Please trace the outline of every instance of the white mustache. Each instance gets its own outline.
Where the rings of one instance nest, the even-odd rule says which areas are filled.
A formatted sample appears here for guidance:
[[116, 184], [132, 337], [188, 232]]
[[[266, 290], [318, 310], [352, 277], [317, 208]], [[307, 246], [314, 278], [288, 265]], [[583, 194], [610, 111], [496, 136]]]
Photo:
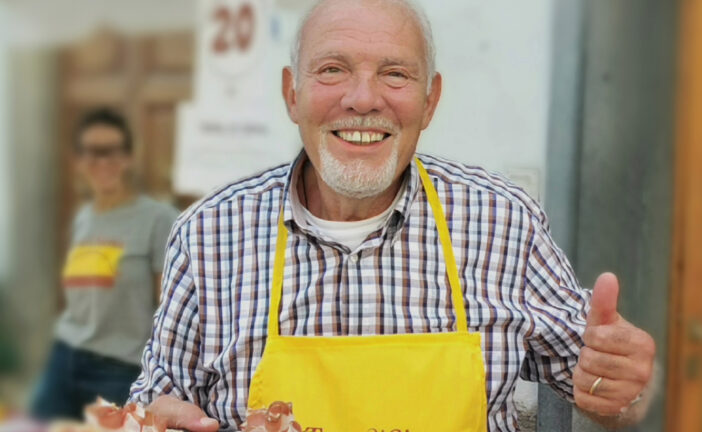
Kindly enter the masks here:
[[393, 134], [398, 134], [399, 128], [391, 121], [381, 117], [366, 117], [356, 116], [335, 121], [327, 126], [328, 131], [343, 129], [366, 128], [366, 129], [377, 128], [387, 131]]

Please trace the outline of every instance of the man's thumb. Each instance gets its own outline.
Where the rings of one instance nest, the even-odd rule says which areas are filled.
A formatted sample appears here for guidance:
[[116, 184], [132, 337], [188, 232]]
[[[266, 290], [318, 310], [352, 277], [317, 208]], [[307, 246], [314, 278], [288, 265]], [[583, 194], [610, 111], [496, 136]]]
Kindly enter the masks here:
[[197, 406], [191, 403], [183, 401], [171, 396], [160, 396], [150, 405], [148, 409], [160, 418], [166, 422], [169, 428], [178, 429], [183, 429], [194, 432], [213, 432], [219, 430], [219, 424], [217, 420], [208, 417], [204, 411]]
[[594, 285], [591, 302], [591, 308], [587, 318], [587, 325], [591, 326], [611, 324], [617, 321], [619, 317], [617, 310], [617, 306], [619, 290], [619, 284], [616, 276], [611, 273], [604, 273], [599, 276]]

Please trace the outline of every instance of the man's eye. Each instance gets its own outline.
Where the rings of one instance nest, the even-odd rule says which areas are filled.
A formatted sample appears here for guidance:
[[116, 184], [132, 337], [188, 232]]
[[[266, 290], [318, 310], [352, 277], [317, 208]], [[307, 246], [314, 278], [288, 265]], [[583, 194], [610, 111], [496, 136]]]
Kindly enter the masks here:
[[341, 82], [348, 76], [349, 72], [342, 66], [328, 65], [320, 68], [317, 73], [317, 79], [320, 83], [332, 85], [333, 84], [337, 84]]
[[329, 66], [324, 68], [320, 71], [323, 73], [338, 73], [342, 71], [337, 67], [333, 66]]
[[410, 76], [406, 73], [402, 71], [396, 70], [391, 70], [384, 73], [383, 78], [384, 82], [389, 86], [395, 88], [400, 88], [406, 86], [410, 80]]
[[400, 78], [404, 79], [408, 78], [408, 76], [402, 72], [398, 71], [392, 71], [388, 73], [388, 75], [394, 78]]

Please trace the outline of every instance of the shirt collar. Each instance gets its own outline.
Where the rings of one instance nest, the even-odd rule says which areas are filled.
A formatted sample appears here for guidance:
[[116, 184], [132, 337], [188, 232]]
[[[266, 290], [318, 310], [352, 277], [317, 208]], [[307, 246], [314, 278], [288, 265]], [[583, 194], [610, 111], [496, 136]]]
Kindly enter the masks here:
[[[283, 220], [289, 230], [293, 222], [300, 228], [305, 229], [307, 224], [301, 210], [302, 205], [297, 192], [297, 183], [300, 177], [301, 170], [308, 157], [303, 149], [291, 165], [286, 182], [284, 195]], [[414, 157], [403, 175], [408, 176], [408, 178], [404, 185], [401, 198], [397, 202], [393, 214], [388, 220], [389, 228], [393, 228], [396, 231], [405, 224], [410, 214], [411, 207], [417, 196], [420, 184], [419, 174]]]
[[301, 215], [297, 214], [300, 212], [293, 210], [298, 206], [294, 203], [299, 203], [299, 200], [297, 196], [297, 182], [301, 168], [308, 157], [303, 149], [295, 159], [290, 166], [285, 185], [283, 200], [283, 220], [289, 230], [292, 222], [302, 221]]
[[408, 177], [402, 195], [395, 208], [395, 212], [401, 216], [398, 219], [398, 227], [404, 225], [409, 217], [412, 205], [416, 199], [420, 185], [419, 171], [418, 170], [415, 158], [413, 157], [404, 175]]

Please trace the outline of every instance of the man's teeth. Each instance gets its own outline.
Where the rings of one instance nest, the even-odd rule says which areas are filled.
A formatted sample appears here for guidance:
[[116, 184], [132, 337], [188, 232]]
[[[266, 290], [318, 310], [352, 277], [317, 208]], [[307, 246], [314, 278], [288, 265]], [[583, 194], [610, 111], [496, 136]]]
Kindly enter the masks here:
[[340, 131], [336, 134], [344, 140], [356, 144], [362, 144], [360, 145], [375, 143], [381, 141], [385, 138], [385, 135], [382, 133], [359, 131]]

